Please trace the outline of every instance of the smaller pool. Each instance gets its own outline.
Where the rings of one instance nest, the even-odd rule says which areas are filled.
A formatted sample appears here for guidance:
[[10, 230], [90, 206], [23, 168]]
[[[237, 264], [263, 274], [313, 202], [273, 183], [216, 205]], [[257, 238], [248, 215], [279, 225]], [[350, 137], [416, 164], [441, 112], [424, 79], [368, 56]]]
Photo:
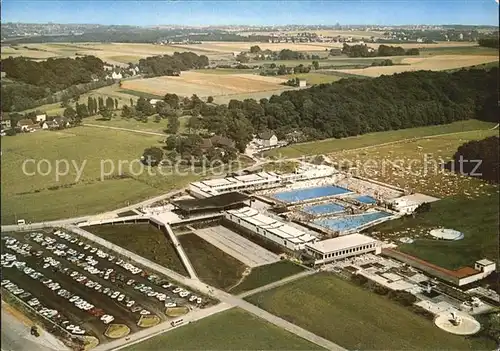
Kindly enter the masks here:
[[320, 215], [334, 213], [343, 212], [345, 209], [345, 207], [340, 205], [336, 203], [325, 203], [327, 204], [323, 204], [305, 207], [303, 209], [304, 212], [315, 215]]
[[274, 198], [288, 203], [299, 202], [322, 197], [331, 196], [349, 193], [352, 191], [344, 188], [331, 185], [326, 185], [328, 186], [323, 186], [307, 188], [299, 189], [283, 192], [276, 193], [271, 195]]
[[359, 215], [345, 216], [346, 217], [337, 218], [319, 219], [314, 221], [313, 223], [335, 231], [339, 231], [342, 232], [352, 230], [360, 227], [366, 224], [382, 218], [393, 216], [389, 213], [380, 211], [373, 211], [375, 212], [370, 212]]
[[365, 195], [362, 195], [358, 196], [353, 197], [357, 200], [362, 203], [369, 204], [374, 204], [376, 203], [376, 199], [373, 198], [373, 197]]

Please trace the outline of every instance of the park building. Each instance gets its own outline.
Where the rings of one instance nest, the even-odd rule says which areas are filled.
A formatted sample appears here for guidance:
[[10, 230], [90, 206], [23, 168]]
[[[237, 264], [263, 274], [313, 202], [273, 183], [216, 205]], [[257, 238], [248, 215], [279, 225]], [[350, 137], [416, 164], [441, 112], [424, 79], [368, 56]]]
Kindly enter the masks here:
[[304, 249], [306, 244], [314, 242], [318, 240], [315, 236], [279, 220], [266, 215], [250, 207], [244, 207], [240, 209], [226, 211], [224, 216], [226, 220], [239, 229], [249, 233], [253, 235], [257, 235], [274, 243], [289, 251], [296, 252]]
[[306, 253], [314, 259], [314, 264], [325, 264], [330, 262], [368, 253], [381, 254], [381, 244], [376, 240], [370, 237], [360, 234], [350, 234], [352, 235], [347, 235], [306, 244], [305, 249]]

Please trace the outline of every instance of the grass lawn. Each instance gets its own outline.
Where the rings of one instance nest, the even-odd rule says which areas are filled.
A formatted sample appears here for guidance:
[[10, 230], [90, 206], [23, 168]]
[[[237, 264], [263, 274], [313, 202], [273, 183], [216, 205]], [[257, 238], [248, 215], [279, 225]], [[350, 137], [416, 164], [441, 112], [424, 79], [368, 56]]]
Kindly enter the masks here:
[[415, 314], [385, 297], [373, 293], [328, 273], [319, 274], [295, 281], [275, 289], [267, 291], [248, 297], [247, 300], [266, 310], [350, 350], [424, 350], [451, 349], [456, 350], [491, 349], [495, 346], [487, 340], [476, 338], [469, 339], [444, 332], [433, 325], [432, 321]]
[[332, 154], [331, 157], [341, 168], [356, 167], [352, 172], [353, 174], [366, 177], [398, 186], [402, 188], [408, 187], [412, 191], [423, 193], [441, 198], [462, 194], [472, 198], [483, 195], [491, 190], [491, 186], [478, 179], [443, 170], [442, 165], [451, 159], [459, 146], [470, 140], [478, 140], [498, 134], [498, 130], [480, 130], [429, 138], [425, 138], [401, 143], [380, 146], [365, 150], [352, 150]]
[[109, 60], [110, 58], [111, 60], [123, 63], [138, 63], [141, 58], [143, 58], [142, 56], [126, 55], [119, 55], [117, 56], [109, 56]]
[[140, 223], [136, 224], [111, 224], [92, 226], [82, 228], [100, 237], [148, 259], [183, 275], [188, 275], [175, 249], [164, 233], [153, 225], [148, 223]]
[[299, 157], [305, 155], [314, 155], [327, 153], [344, 150], [371, 146], [389, 142], [393, 142], [401, 140], [435, 135], [449, 133], [491, 128], [496, 124], [472, 119], [470, 120], [460, 121], [445, 125], [430, 126], [388, 131], [365, 134], [358, 136], [339, 139], [329, 139], [305, 143], [296, 144], [283, 148], [273, 150], [265, 153], [265, 155], [279, 157], [277, 156], [288, 157]]
[[203, 319], [182, 327], [165, 333], [124, 349], [126, 351], [149, 351], [172, 350], [321, 350], [322, 348], [263, 320], [242, 310], [235, 308]]
[[246, 266], [241, 262], [194, 234], [185, 234], [178, 237], [179, 240], [200, 279], [206, 283], [217, 288], [227, 289], [237, 283], [241, 278]]
[[[2, 138], [2, 156], [1, 169], [2, 173], [1, 196], [2, 223], [13, 223], [16, 217], [32, 221], [41, 221], [102, 212], [126, 205], [185, 185], [199, 177], [190, 173], [182, 174], [160, 173], [156, 168], [148, 175], [149, 168], [144, 168], [142, 174], [138, 160], [145, 148], [153, 146], [160, 146], [159, 141], [165, 139], [158, 136], [81, 126], [59, 131], [42, 131]], [[55, 170], [58, 159], [61, 171], [66, 171], [65, 160], [69, 163], [69, 173], [56, 178]], [[36, 168], [35, 163], [27, 163], [23, 172], [23, 162], [30, 159], [40, 162], [40, 173]], [[118, 178], [120, 160], [122, 166], [121, 172], [126, 179]], [[78, 179], [76, 168], [81, 171]], [[115, 176], [100, 177], [111, 173]], [[50, 165], [52, 172], [47, 173]]]
[[414, 218], [406, 217], [396, 220], [385, 222], [368, 230], [372, 232], [375, 231], [388, 236], [403, 232], [402, 236], [411, 236], [408, 232], [427, 234], [430, 229], [441, 227], [454, 229], [464, 233], [464, 239], [456, 241], [437, 241], [428, 236], [423, 236], [411, 244], [400, 244], [397, 249], [446, 268], [455, 269], [466, 266], [473, 266], [475, 261], [484, 258], [499, 262], [498, 231], [499, 195], [498, 191], [493, 191], [487, 195], [483, 195], [474, 199], [470, 199], [464, 196], [457, 196], [443, 199], [432, 204], [429, 212], [418, 215]]
[[304, 268], [287, 260], [283, 260], [278, 262], [253, 268], [251, 272], [241, 283], [229, 291], [233, 294], [239, 294], [274, 282], [287, 277], [304, 271]]
[[143, 97], [147, 99], [162, 99], [165, 97], [159, 95], [151, 94], [134, 90], [120, 88], [119, 92], [126, 94], [131, 95], [138, 97]]

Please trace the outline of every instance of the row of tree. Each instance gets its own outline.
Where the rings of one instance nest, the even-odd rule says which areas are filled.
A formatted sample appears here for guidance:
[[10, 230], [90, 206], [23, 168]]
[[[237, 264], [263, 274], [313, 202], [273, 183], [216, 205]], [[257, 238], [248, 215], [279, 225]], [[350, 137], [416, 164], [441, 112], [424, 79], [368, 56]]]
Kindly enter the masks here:
[[420, 55], [419, 49], [413, 48], [406, 50], [404, 48], [396, 46], [381, 45], [376, 49], [369, 47], [365, 44], [347, 45], [349, 44], [343, 43], [342, 53], [350, 57], [374, 57], [393, 56], [416, 55]]
[[498, 37], [496, 38], [483, 38], [478, 40], [478, 42], [479, 46], [498, 49], [499, 47], [499, 41]]
[[139, 69], [146, 77], [165, 76], [165, 75], [170, 76], [179, 75], [181, 71], [183, 71], [195, 68], [203, 68], [209, 65], [209, 61], [206, 55], [200, 55], [190, 52], [183, 52], [181, 53], [175, 52], [172, 56], [168, 55], [148, 57], [139, 60]]

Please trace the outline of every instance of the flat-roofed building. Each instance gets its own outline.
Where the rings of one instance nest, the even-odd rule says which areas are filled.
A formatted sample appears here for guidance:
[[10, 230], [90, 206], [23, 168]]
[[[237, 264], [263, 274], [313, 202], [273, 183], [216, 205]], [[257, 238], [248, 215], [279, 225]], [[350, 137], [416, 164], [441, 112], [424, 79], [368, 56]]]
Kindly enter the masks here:
[[360, 234], [350, 234], [352, 235], [347, 235], [307, 244], [305, 246], [306, 252], [315, 259], [314, 264], [322, 264], [349, 257], [369, 253], [381, 254], [381, 244], [376, 240], [370, 237]]
[[265, 238], [291, 251], [298, 251], [304, 249], [306, 244], [315, 242], [318, 238], [306, 232], [284, 222], [261, 213], [255, 209], [249, 207], [245, 207], [237, 210], [230, 210], [225, 213], [225, 219], [240, 227]]

